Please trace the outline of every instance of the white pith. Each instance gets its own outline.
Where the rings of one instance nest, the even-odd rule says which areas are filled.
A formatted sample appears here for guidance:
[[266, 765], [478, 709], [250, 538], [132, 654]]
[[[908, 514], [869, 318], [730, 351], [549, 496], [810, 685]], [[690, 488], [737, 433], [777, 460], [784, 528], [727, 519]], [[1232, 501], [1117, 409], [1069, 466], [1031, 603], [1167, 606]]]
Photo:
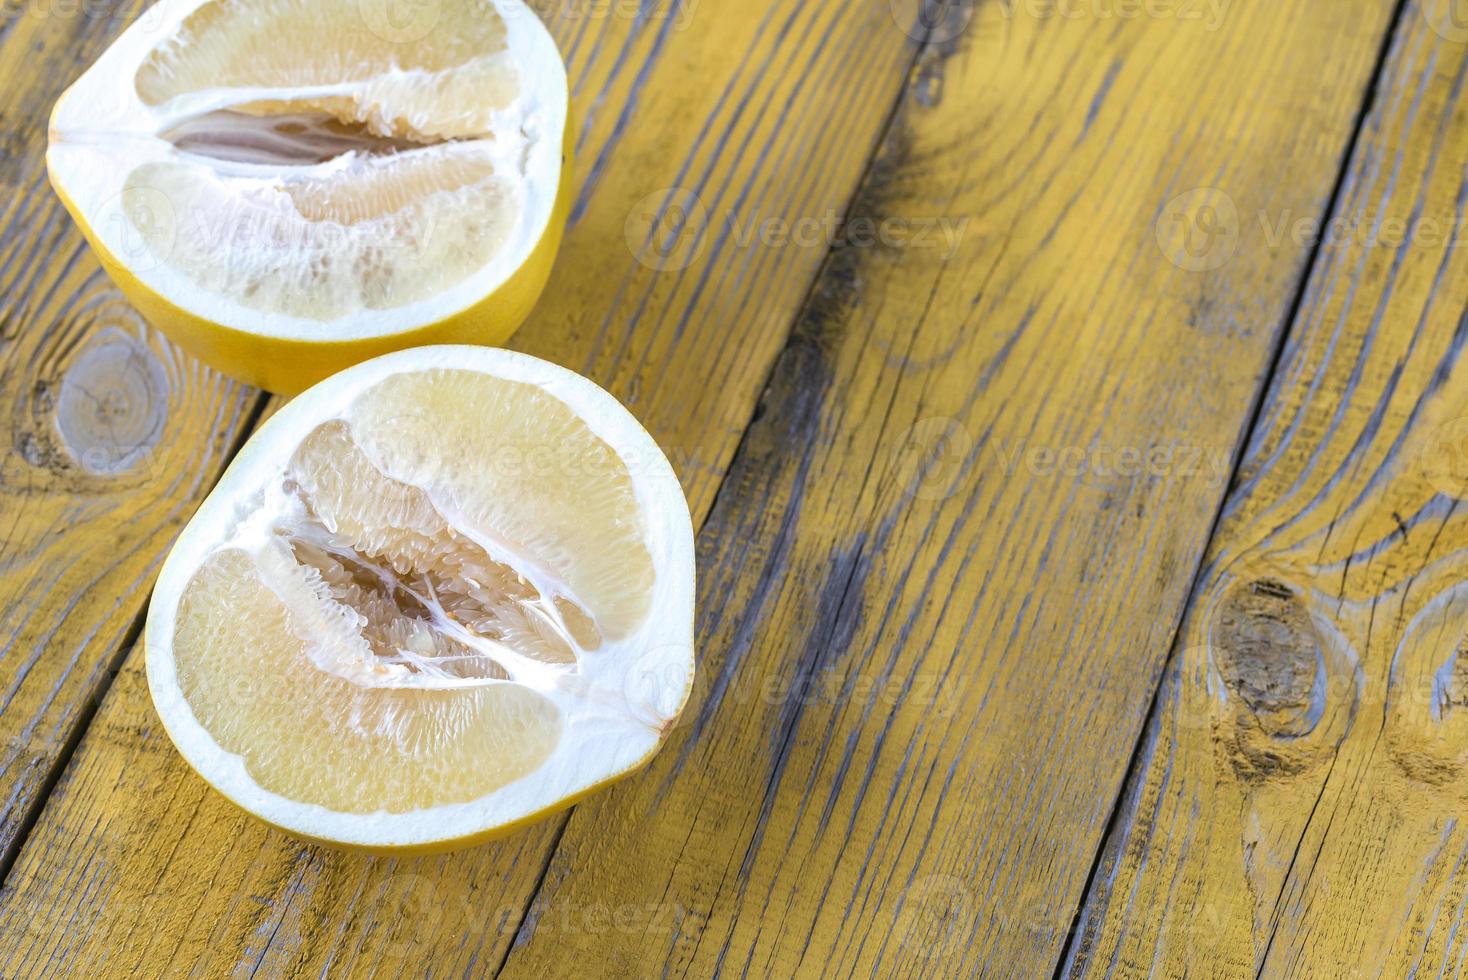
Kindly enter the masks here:
[[[345, 341], [385, 336], [445, 319], [470, 307], [507, 281], [525, 262], [549, 227], [560, 178], [567, 107], [567, 86], [563, 64], [553, 40], [533, 12], [518, 0], [485, 0], [505, 21], [508, 48], [502, 54], [513, 62], [519, 95], [511, 105], [492, 114], [491, 137], [456, 143], [431, 143], [407, 153], [468, 153], [489, 160], [513, 196], [514, 216], [505, 238], [489, 260], [462, 279], [413, 301], [384, 307], [363, 306], [337, 315], [295, 315], [256, 308], [239, 301], [224, 287], [205, 288], [143, 240], [120, 204], [129, 176], [142, 167], [190, 160], [164, 135], [202, 114], [257, 102], [327, 96], [362, 97], [372, 86], [433, 79], [436, 73], [395, 69], [368, 79], [336, 84], [279, 88], [235, 87], [190, 92], [153, 107], [143, 102], [132, 82], [140, 66], [206, 0], [161, 0], [128, 29], [60, 99], [52, 116], [47, 159], [51, 176], [86, 222], [102, 249], [152, 291], [202, 319], [253, 334], [292, 340]], [[364, 154], [348, 152], [317, 165], [293, 167], [293, 177], [325, 176], [374, 165]], [[261, 194], [279, 187], [272, 167], [219, 163], [215, 169], [241, 182], [257, 181]]]
[[[413, 846], [468, 837], [545, 810], [639, 764], [655, 750], [686, 699], [692, 680], [693, 541], [686, 503], [673, 472], [646, 432], [610, 395], [571, 372], [527, 356], [490, 348], [439, 347], [409, 350], [364, 363], [309, 390], [273, 416], [247, 444], [180, 537], [161, 572], [149, 611], [145, 641], [149, 688], [165, 728], [190, 764], [227, 797], [272, 823], [306, 835], [367, 847]], [[648, 612], [634, 632], [619, 639], [605, 638], [594, 656], [580, 656], [574, 665], [549, 664], [502, 648], [487, 651], [511, 678], [441, 678], [406, 670], [361, 670], [363, 663], [315, 664], [363, 686], [440, 688], [517, 683], [546, 697], [560, 713], [564, 726], [555, 750], [537, 770], [479, 799], [401, 813], [343, 813], [285, 798], [260, 787], [239, 757], [226, 752], [197, 720], [181, 690], [171, 649], [180, 601], [193, 575], [209, 556], [230, 547], [263, 554], [271, 544], [273, 531], [294, 504], [281, 488], [291, 456], [304, 434], [323, 422], [348, 415], [355, 397], [390, 375], [436, 368], [470, 370], [533, 385], [565, 403], [628, 467], [655, 575]], [[567, 593], [567, 585], [492, 541], [480, 541], [490, 553], [522, 569], [543, 596]]]

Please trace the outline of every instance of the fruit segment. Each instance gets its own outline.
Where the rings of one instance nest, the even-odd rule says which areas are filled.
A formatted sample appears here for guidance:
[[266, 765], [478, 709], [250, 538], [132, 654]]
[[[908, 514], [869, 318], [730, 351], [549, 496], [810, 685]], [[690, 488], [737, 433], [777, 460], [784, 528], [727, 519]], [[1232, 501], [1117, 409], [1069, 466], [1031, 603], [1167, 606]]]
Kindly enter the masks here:
[[[391, 0], [332, 3], [315, 0], [210, 0], [188, 14], [170, 35], [151, 48], [134, 75], [137, 94], [146, 105], [158, 107], [183, 99], [226, 101], [259, 116], [317, 108], [343, 121], [362, 121], [377, 135], [409, 135], [419, 142], [492, 134], [496, 113], [510, 107], [521, 90], [503, 15], [489, 0], [436, 0], [407, 4]], [[519, 9], [514, 16], [534, 16]]]
[[396, 374], [380, 382], [354, 401], [346, 417], [364, 454], [393, 480], [428, 489], [444, 517], [493, 553], [506, 556], [542, 593], [571, 599], [594, 620], [599, 635], [614, 642], [635, 633], [647, 617], [655, 578], [646, 514], [637, 497], [633, 481], [666, 466], [659, 450], [613, 449], [566, 402], [541, 387], [464, 370], [442, 369]]
[[[593, 650], [600, 643], [595, 624], [575, 600], [563, 595], [545, 596], [510, 564], [494, 560], [483, 547], [445, 519], [423, 488], [389, 478], [357, 447], [344, 421], [323, 424], [306, 438], [291, 464], [288, 486], [296, 489], [302, 513], [281, 530], [291, 537], [295, 557], [320, 573], [332, 596], [367, 613], [368, 626], [405, 641], [374, 645], [378, 658], [398, 658], [423, 674], [506, 674], [484, 650], [489, 643], [547, 663], [575, 664], [577, 641], [561, 619], [563, 607], [588, 628], [584, 637]], [[452, 663], [439, 657], [443, 643], [453, 652]], [[370, 614], [373, 609], [386, 610], [392, 618]], [[430, 644], [430, 650], [414, 653], [420, 644]]]
[[394, 308], [433, 297], [471, 276], [502, 249], [521, 205], [516, 183], [497, 177], [495, 161], [473, 142], [378, 156], [342, 155], [330, 169], [313, 168], [263, 181], [258, 175], [230, 172], [232, 165], [183, 159], [146, 163], [129, 174], [122, 195], [123, 210], [149, 248], [171, 255], [172, 265], [202, 289], [229, 296], [250, 309], [329, 321], [362, 310]]

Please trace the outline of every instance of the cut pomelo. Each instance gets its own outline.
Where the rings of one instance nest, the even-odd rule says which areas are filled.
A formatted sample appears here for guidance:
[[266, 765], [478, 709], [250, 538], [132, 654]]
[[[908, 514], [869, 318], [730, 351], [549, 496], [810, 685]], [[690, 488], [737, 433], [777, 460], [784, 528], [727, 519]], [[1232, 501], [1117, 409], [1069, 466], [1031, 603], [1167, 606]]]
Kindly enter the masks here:
[[505, 833], [639, 767], [656, 751], [683, 707], [692, 684], [693, 540], [687, 505], [675, 476], [655, 442], [613, 397], [577, 374], [525, 355], [485, 347], [441, 346], [402, 351], [365, 362], [308, 390], [280, 410], [251, 438], [180, 537], [160, 573], [146, 624], [146, 673], [164, 727], [188, 762], [224, 795], [276, 827], [313, 839], [380, 851], [441, 849]]
[[52, 115], [47, 160], [52, 183], [117, 284], [146, 317], [185, 347], [228, 374], [274, 391], [292, 392], [372, 355], [426, 343], [500, 344], [525, 319], [547, 280], [568, 209], [568, 93], [564, 65], [544, 25], [518, 0], [159, 0], [59, 100]]

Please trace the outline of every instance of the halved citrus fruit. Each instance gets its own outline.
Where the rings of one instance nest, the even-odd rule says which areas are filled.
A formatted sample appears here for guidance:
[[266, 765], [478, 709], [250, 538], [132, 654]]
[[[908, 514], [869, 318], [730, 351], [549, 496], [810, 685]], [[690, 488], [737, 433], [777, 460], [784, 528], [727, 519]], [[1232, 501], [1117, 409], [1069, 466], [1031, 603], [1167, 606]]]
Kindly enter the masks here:
[[525, 355], [485, 347], [443, 346], [402, 351], [365, 362], [306, 391], [276, 414], [248, 442], [180, 537], [162, 569], [146, 621], [146, 662], [150, 691], [165, 728], [188, 762], [221, 793], [273, 825], [312, 839], [379, 851], [441, 849], [495, 836], [542, 816], [639, 767], [655, 753], [683, 707], [692, 684], [693, 538], [687, 506], [675, 476], [655, 442], [613, 397], [577, 374]]
[[59, 100], [51, 118], [47, 163], [52, 183], [117, 284], [146, 317], [185, 347], [228, 374], [275, 391], [292, 392], [370, 356], [425, 343], [502, 343], [525, 318], [547, 280], [568, 209], [568, 90], [561, 55], [539, 19], [519, 0], [162, 0], [145, 12]]

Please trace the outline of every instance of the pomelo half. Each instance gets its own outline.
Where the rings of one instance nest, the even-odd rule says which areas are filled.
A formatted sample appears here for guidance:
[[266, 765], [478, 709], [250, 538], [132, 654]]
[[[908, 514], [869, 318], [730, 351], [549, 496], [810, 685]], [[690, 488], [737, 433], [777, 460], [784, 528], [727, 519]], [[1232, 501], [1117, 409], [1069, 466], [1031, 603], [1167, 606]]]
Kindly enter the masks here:
[[436, 342], [500, 344], [522, 323], [545, 285], [568, 209], [568, 92], [564, 65], [553, 41], [533, 11], [517, 0], [162, 0], [141, 16], [57, 102], [50, 124], [47, 164], [51, 181], [113, 279], [144, 316], [186, 348], [230, 375], [274, 391], [293, 393], [353, 363], [391, 350]]
[[611, 395], [574, 373], [526, 355], [485, 347], [439, 346], [398, 352], [365, 362], [310, 389], [286, 405], [251, 438], [182, 534], [162, 568], [146, 622], [146, 665], [151, 696], [169, 735], [190, 765], [226, 797], [276, 827], [313, 839], [377, 852], [438, 850], [504, 834], [638, 768], [655, 754], [684, 706], [693, 679], [693, 536], [686, 502], [670, 466], [650, 436]]

